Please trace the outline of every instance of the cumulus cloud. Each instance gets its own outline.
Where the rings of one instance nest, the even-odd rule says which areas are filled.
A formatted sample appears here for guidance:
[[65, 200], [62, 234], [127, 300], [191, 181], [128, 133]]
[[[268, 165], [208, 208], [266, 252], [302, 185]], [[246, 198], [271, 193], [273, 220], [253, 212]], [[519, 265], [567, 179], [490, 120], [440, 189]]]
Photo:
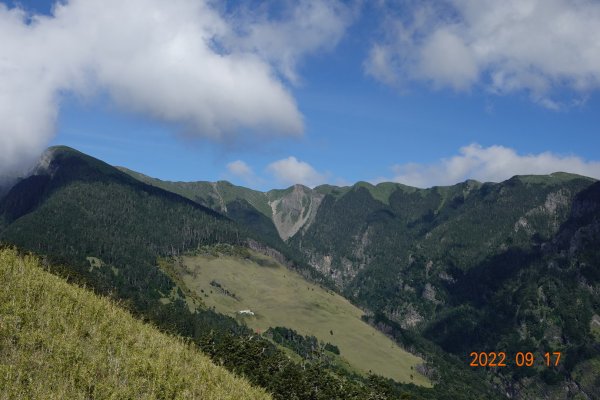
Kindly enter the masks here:
[[228, 163], [226, 167], [229, 174], [237, 178], [241, 179], [245, 182], [249, 184], [253, 184], [256, 180], [256, 176], [253, 170], [248, 164], [241, 160], [238, 160]]
[[284, 185], [301, 184], [311, 187], [313, 187], [326, 182], [328, 177], [327, 174], [320, 173], [308, 163], [298, 160], [295, 157], [291, 156], [290, 157], [273, 162], [267, 167], [267, 171], [272, 174], [279, 183]]
[[[67, 93], [85, 97], [105, 92], [121, 109], [150, 116], [158, 120], [175, 124], [188, 134], [221, 140], [234, 138], [238, 132], [277, 135], [300, 135], [303, 130], [303, 121], [294, 99], [278, 76], [295, 77], [295, 66], [304, 54], [332, 47], [341, 35], [346, 24], [331, 13], [343, 9], [332, 1], [303, 2], [290, 14], [300, 18], [290, 26], [291, 19], [275, 23], [267, 19], [244, 24], [223, 14], [208, 0], [107, 0], [101, 1], [71, 0], [63, 3], [56, 2], [51, 16], [31, 15], [19, 8], [9, 8], [0, 2], [0, 121], [0, 170], [5, 171], [38, 154], [53, 136], [62, 94]], [[307, 38], [303, 37], [298, 29], [310, 29]], [[304, 20], [300, 14], [303, 9], [309, 12]], [[238, 25], [247, 27], [246, 32], [239, 32]]]
[[227, 164], [227, 168], [230, 173], [236, 176], [242, 177], [255, 175], [254, 174], [252, 170], [244, 161], [240, 160], [236, 160]]
[[[395, 176], [390, 180], [417, 187], [429, 187], [437, 185], [449, 185], [469, 179], [473, 179], [484, 182], [490, 181], [499, 182], [507, 179], [515, 175], [524, 175], [529, 174], [542, 175], [557, 172], [568, 172], [600, 179], [600, 161], [588, 161], [576, 156], [563, 156], [548, 152], [536, 154], [520, 155], [513, 149], [498, 145], [483, 147], [477, 144], [471, 144], [460, 149], [459, 154], [432, 164], [424, 164], [412, 163], [392, 166]], [[387, 179], [381, 178], [376, 181], [382, 181]]]
[[391, 2], [401, 11], [385, 23], [386, 37], [374, 45], [365, 64], [366, 73], [385, 83], [399, 85], [407, 81], [427, 81], [438, 87], [447, 87], [457, 90], [468, 90], [477, 83], [498, 94], [526, 91], [533, 100], [548, 108], [555, 109], [566, 106], [551, 98], [554, 90], [568, 89], [578, 98], [584, 98], [586, 93], [600, 88], [600, 43], [597, 39], [600, 35], [600, 2], [588, 0], [454, 0], [418, 2], [406, 0], [401, 2]]

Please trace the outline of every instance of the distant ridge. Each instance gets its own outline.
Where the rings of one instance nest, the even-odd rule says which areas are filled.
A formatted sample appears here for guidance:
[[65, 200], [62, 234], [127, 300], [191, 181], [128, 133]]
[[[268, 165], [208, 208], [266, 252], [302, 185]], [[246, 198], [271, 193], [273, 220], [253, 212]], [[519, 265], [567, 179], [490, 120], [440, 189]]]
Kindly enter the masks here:
[[[230, 205], [240, 201], [245, 202], [255, 210], [270, 220], [272, 224], [263, 221], [264, 230], [273, 236], [275, 229], [282, 240], [287, 240], [300, 231], [305, 231], [313, 222], [323, 198], [330, 195], [337, 200], [352, 191], [366, 189], [374, 199], [385, 205], [389, 205], [390, 196], [397, 191], [405, 193], [419, 193], [423, 196], [432, 191], [453, 192], [455, 187], [464, 187], [472, 190], [485, 184], [472, 179], [449, 186], [435, 186], [424, 189], [393, 182], [383, 182], [376, 184], [360, 181], [350, 186], [338, 186], [326, 184], [318, 186], [313, 189], [297, 184], [284, 189], [274, 189], [264, 192], [235, 185], [227, 181], [210, 182], [206, 181], [185, 182], [163, 181], [123, 167], [115, 167], [142, 182], [178, 194], [198, 203], [230, 216], [244, 224], [248, 222], [237, 218], [229, 212]], [[558, 172], [547, 175], [517, 175], [504, 182], [517, 179], [526, 184], [555, 184], [576, 179], [595, 181], [595, 179], [563, 172]], [[501, 183], [487, 182], [494, 185]], [[255, 224], [256, 217], [251, 222]]]

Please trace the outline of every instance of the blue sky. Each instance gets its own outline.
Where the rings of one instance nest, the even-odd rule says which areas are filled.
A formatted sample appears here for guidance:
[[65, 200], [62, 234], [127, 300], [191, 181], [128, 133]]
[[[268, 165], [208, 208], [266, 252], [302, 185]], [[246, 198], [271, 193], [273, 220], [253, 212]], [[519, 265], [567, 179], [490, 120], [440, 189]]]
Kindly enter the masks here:
[[[155, 0], [146, 3], [149, 9], [169, 16], [150, 41], [127, 25], [136, 10], [108, 0], [100, 13], [80, 0], [67, 3], [55, 14], [49, 1], [20, 1], [21, 14], [15, 18], [14, 3], [9, 2], [0, 14], [0, 30], [15, 35], [13, 52], [0, 50], [0, 61], [16, 59], [17, 72], [6, 85], [23, 80], [15, 96], [25, 96], [21, 104], [34, 104], [29, 110], [19, 110], [20, 98], [14, 99], [15, 109], [24, 115], [10, 132], [0, 131], [12, 153], [3, 155], [6, 161], [14, 154], [32, 154], [49, 144], [65, 144], [109, 162], [167, 180], [226, 180], [264, 190], [300, 182], [312, 186], [323, 183], [350, 184], [360, 180], [375, 182], [393, 180], [418, 186], [451, 184], [469, 178], [498, 181], [516, 174], [543, 173], [565, 170], [600, 178], [600, 94], [600, 44], [600, 7], [597, 3], [550, 0], [543, 9], [532, 2], [423, 2], [405, 1], [355, 2], [320, 1], [280, 2], [277, 9], [257, 6], [258, 2], [232, 2], [227, 9], [191, 0], [177, 0], [171, 7]], [[87, 26], [103, 27], [102, 20], [123, 20], [122, 34], [132, 59], [144, 62], [137, 67], [116, 50], [115, 37], [88, 36]], [[201, 35], [187, 32], [177, 44], [185, 68], [168, 63], [173, 48], [169, 33], [178, 31], [183, 21], [198, 29]], [[195, 54], [197, 43], [212, 34], [216, 44]], [[230, 61], [231, 70], [206, 67], [225, 59]], [[20, 61], [19, 45], [29, 49], [33, 55]], [[24, 27], [29, 27], [30, 41], [17, 34]], [[553, 17], [562, 29], [550, 30]], [[122, 76], [113, 65], [126, 65]], [[31, 23], [32, 15], [47, 15]], [[494, 28], [478, 25], [481, 19]], [[26, 97], [27, 86], [35, 100]], [[153, 23], [139, 29], [155, 29]], [[85, 53], [91, 47], [98, 53]]]

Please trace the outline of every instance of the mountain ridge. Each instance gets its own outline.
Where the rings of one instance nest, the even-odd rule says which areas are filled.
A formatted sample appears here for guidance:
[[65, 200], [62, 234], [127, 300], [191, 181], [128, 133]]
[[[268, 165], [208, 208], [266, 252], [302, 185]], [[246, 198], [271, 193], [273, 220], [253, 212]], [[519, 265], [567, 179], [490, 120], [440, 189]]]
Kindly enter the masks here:
[[[363, 319], [427, 360], [422, 370], [434, 383], [432, 391], [395, 386], [393, 393], [413, 394], [418, 398], [459, 398], [470, 392], [472, 398], [491, 398], [488, 389], [496, 386], [498, 393], [517, 398], [566, 399], [600, 392], [592, 376], [600, 374], [600, 333], [594, 322], [600, 320], [600, 183], [590, 178], [562, 173], [540, 176], [516, 176], [499, 183], [482, 183], [470, 180], [454, 185], [421, 189], [387, 183], [372, 185], [363, 181], [348, 187], [322, 186], [312, 189], [299, 185], [263, 193], [224, 182], [171, 183], [144, 176], [150, 185], [103, 162], [59, 148], [57, 169], [51, 167], [18, 183], [0, 202], [0, 240], [65, 262], [66, 273], [92, 283], [96, 290], [126, 299], [141, 313], [186, 332], [187, 326], [203, 329], [199, 317], [233, 332], [244, 332], [244, 327], [202, 308], [189, 315], [190, 307], [200, 305], [178, 283], [165, 264], [197, 249], [214, 246], [243, 255], [248, 247], [270, 255], [303, 272], [303, 276], [333, 289], [364, 311]], [[468, 368], [468, 352], [494, 350], [508, 353], [562, 351], [563, 363], [550, 369], [538, 363], [530, 369], [514, 368], [473, 370]], [[245, 373], [271, 388], [272, 381], [259, 374], [262, 369], [248, 368], [255, 361], [244, 359]], [[228, 360], [237, 338], [214, 354]], [[475, 385], [483, 390], [475, 395]]]
[[281, 239], [286, 241], [301, 231], [308, 229], [313, 221], [323, 198], [328, 195], [338, 199], [350, 192], [365, 188], [375, 200], [389, 206], [389, 197], [398, 190], [407, 193], [426, 193], [430, 191], [451, 191], [457, 187], [466, 187], [470, 190], [486, 185], [496, 185], [513, 180], [519, 180], [527, 184], [548, 184], [578, 179], [596, 181], [595, 179], [575, 174], [556, 172], [545, 175], [516, 175], [502, 182], [497, 183], [489, 182], [484, 183], [471, 179], [453, 185], [443, 186], [433, 186], [429, 188], [417, 188], [394, 182], [381, 182], [377, 184], [361, 181], [349, 186], [321, 185], [311, 188], [300, 184], [296, 184], [284, 189], [273, 189], [263, 192], [236, 185], [224, 180], [215, 182], [203, 181], [184, 182], [180, 181], [163, 181], [123, 167], [116, 168], [143, 182], [155, 186], [174, 192], [215, 210], [227, 214], [227, 204], [237, 200], [246, 201], [255, 209], [271, 220]]
[[[70, 149], [58, 148], [51, 151], [51, 156], [39, 171], [40, 175], [33, 175], [19, 182], [0, 203], [0, 243], [38, 254], [48, 261], [52, 272], [117, 300], [135, 315], [167, 331], [190, 339], [214, 360], [236, 374], [241, 374], [254, 384], [263, 388], [281, 400], [293, 397], [301, 399], [361, 399], [380, 393], [388, 383], [384, 380], [371, 383], [369, 377], [353, 375], [345, 370], [316, 364], [309, 360], [292, 361], [275, 345], [231, 317], [218, 313], [204, 304], [202, 296], [189, 292], [167, 266], [169, 260], [207, 247], [230, 248], [240, 257], [244, 257], [250, 247], [281, 258], [287, 268], [293, 268], [325, 286], [326, 282], [317, 271], [306, 268], [284, 255], [294, 253], [282, 247], [280, 252], [260, 240], [261, 236], [245, 228], [229, 218], [177, 194], [144, 184], [101, 161]], [[417, 390], [408, 385], [394, 383], [393, 390], [399, 393]]]

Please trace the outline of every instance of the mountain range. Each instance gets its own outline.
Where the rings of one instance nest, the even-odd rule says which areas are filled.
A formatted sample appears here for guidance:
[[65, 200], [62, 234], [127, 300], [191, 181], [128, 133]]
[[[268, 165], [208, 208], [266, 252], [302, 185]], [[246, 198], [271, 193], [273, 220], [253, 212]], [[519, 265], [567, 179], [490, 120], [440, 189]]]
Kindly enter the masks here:
[[[325, 185], [309, 188], [298, 184], [286, 189], [262, 192], [224, 182], [167, 182], [105, 163], [68, 147], [48, 148], [35, 172], [0, 195], [0, 242], [43, 256], [53, 273], [92, 287], [99, 294], [116, 298], [135, 315], [167, 331], [191, 338], [212, 359], [267, 390], [276, 398], [349, 398], [545, 398], [549, 399], [600, 398], [600, 181], [562, 172], [541, 176], [517, 176], [500, 183], [469, 181], [450, 186], [421, 189], [394, 183], [369, 184], [363, 181], [347, 187]], [[290, 349], [304, 348], [314, 331], [323, 336], [322, 330], [298, 332], [281, 327], [285, 341], [256, 331], [260, 318], [273, 318], [285, 309], [248, 320], [225, 312], [227, 303], [250, 301], [251, 291], [269, 278], [257, 265], [283, 265], [274, 284], [282, 285], [295, 274], [294, 286], [306, 282], [313, 308], [308, 315], [319, 315], [313, 309], [327, 307], [326, 294], [343, 297], [362, 314], [358, 322], [376, 329], [418, 362], [397, 367], [406, 369], [406, 383], [361, 369], [361, 352], [349, 362], [341, 355], [319, 350], [317, 358], [304, 351], [290, 355]], [[470, 367], [472, 352], [505, 352], [512, 361], [518, 352], [535, 354], [537, 361], [531, 367], [517, 367], [513, 361], [504, 367]], [[233, 268], [231, 275], [215, 275], [209, 283], [192, 280], [218, 259], [217, 272]], [[257, 270], [236, 287], [235, 269], [251, 265]], [[543, 354], [561, 352], [559, 365], [544, 365]], [[335, 328], [329, 336], [314, 339], [335, 347]], [[255, 345], [270, 349], [257, 356], [248, 348]], [[312, 297], [312, 284], [319, 294]]]

